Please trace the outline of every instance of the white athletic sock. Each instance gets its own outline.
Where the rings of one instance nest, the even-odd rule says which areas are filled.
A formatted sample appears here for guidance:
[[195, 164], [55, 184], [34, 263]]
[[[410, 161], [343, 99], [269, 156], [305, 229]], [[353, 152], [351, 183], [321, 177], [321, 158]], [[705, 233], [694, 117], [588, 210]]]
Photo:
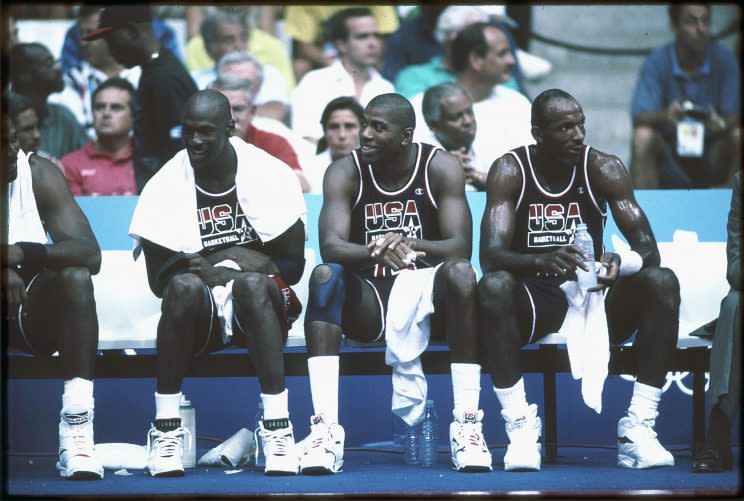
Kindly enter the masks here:
[[179, 418], [180, 416], [179, 410], [182, 393], [180, 392], [173, 394], [161, 394], [155, 391], [155, 400], [156, 414], [155, 419], [170, 419]]
[[454, 401], [453, 415], [455, 419], [459, 419], [464, 411], [479, 411], [479, 395], [481, 388], [480, 383], [481, 369], [480, 365], [471, 363], [451, 363], [451, 370]]
[[267, 394], [261, 393], [260, 395], [264, 408], [264, 420], [273, 419], [279, 419], [288, 418], [289, 415], [288, 410], [288, 391], [286, 388], [280, 394]]
[[503, 410], [524, 409], [528, 408], [524, 386], [524, 382], [523, 378], [520, 378], [515, 385], [509, 388], [496, 388], [494, 385], [494, 390]]
[[70, 408], [78, 409], [81, 408], [94, 410], [93, 381], [77, 377], [64, 381], [64, 392], [62, 396], [62, 410]]
[[633, 416], [638, 421], [654, 416], [656, 411], [663, 391], [659, 388], [654, 387], [635, 381], [632, 396], [628, 410], [628, 414]]
[[312, 398], [313, 406], [315, 415], [323, 414], [328, 422], [337, 423], [338, 419], [339, 363], [339, 356], [316, 356], [308, 358], [308, 368]]

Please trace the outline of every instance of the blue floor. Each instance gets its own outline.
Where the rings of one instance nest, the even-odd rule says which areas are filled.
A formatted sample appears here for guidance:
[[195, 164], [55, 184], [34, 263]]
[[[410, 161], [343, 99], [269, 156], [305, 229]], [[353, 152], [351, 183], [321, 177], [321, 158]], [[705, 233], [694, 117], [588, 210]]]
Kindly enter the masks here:
[[737, 470], [715, 474], [696, 474], [691, 471], [690, 452], [685, 447], [674, 451], [676, 467], [641, 471], [622, 469], [615, 467], [615, 450], [611, 448], [561, 447], [557, 463], [545, 464], [540, 472], [503, 472], [503, 448], [493, 448], [495, 471], [488, 473], [457, 473], [449, 467], [449, 454], [441, 452], [438, 456], [439, 462], [430, 469], [403, 465], [401, 453], [358, 448], [346, 451], [344, 471], [335, 475], [315, 477], [265, 477], [262, 472], [247, 468], [235, 474], [226, 474], [224, 469], [200, 467], [186, 472], [186, 477], [154, 479], [135, 469], [130, 476], [119, 476], [107, 470], [102, 481], [70, 481], [58, 477], [54, 466], [55, 458], [48, 456], [8, 456], [6, 492], [11, 495], [28, 496], [155, 496], [160, 495], [203, 498], [213, 496], [263, 497], [267, 495], [303, 494], [344, 495], [385, 497], [430, 496], [447, 496], [465, 493], [479, 495], [541, 494], [561, 496], [613, 496], [627, 494], [658, 496], [670, 495], [690, 497], [703, 495], [717, 497], [741, 495], [741, 474]]

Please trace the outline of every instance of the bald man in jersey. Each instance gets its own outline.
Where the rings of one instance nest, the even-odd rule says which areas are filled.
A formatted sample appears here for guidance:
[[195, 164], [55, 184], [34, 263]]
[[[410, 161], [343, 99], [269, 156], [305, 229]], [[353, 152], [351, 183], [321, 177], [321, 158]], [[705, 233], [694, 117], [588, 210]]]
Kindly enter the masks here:
[[157, 390], [155, 394], [156, 415], [148, 435], [149, 455], [147, 469], [152, 476], [183, 476], [182, 448], [192, 446], [196, 437], [189, 437], [178, 416], [181, 385], [191, 359], [203, 353], [210, 353], [234, 344], [248, 347], [259, 380], [265, 416], [256, 433], [262, 437], [266, 475], [297, 474], [297, 455], [286, 453], [294, 448], [293, 430], [288, 413], [288, 397], [285, 385], [283, 349], [292, 317], [296, 317], [301, 307], [288, 284], [298, 283], [304, 269], [305, 205], [296, 175], [278, 159], [233, 135], [235, 128], [228, 99], [216, 90], [203, 90], [191, 96], [185, 106], [181, 133], [185, 147], [149, 180], [139, 198], [129, 231], [144, 251], [150, 288], [162, 301], [162, 314], [157, 333]]
[[[496, 159], [487, 177], [487, 200], [481, 228], [480, 257], [483, 274], [478, 291], [480, 319], [495, 393], [501, 405], [509, 443], [504, 459], [505, 470], [540, 470], [541, 423], [536, 405], [527, 403], [519, 360], [522, 346], [563, 329], [570, 299], [597, 303], [602, 320], [606, 317], [605, 340], [620, 344], [634, 333], [639, 363], [630, 406], [618, 424], [618, 467], [645, 468], [674, 465], [673, 456], [659, 443], [654, 430], [662, 388], [677, 341], [680, 298], [678, 279], [670, 269], [660, 267], [660, 256], [649, 222], [635, 199], [628, 173], [618, 158], [585, 145], [585, 116], [578, 101], [560, 89], [549, 89], [535, 98], [532, 107], [532, 134], [537, 144], [517, 148]], [[576, 225], [585, 223], [594, 241], [594, 254], [600, 261], [599, 286], [583, 291], [577, 287], [577, 267], [589, 272], [583, 253], [573, 241]], [[603, 232], [607, 207], [633, 251], [623, 255], [603, 251]], [[601, 386], [598, 406], [591, 407], [601, 412]], [[589, 353], [598, 358], [602, 353]]]
[[[311, 272], [305, 330], [309, 355], [308, 364], [314, 412], [307, 449], [299, 462], [302, 474], [338, 472], [343, 462], [344, 430], [338, 419], [338, 354], [342, 334], [363, 344], [385, 339], [388, 346], [386, 360], [393, 368], [393, 410], [409, 424], [420, 421], [426, 398], [425, 379], [420, 373], [424, 388], [414, 405], [396, 404], [399, 393], [397, 373], [401, 335], [422, 336], [417, 342], [421, 352], [430, 338], [446, 340], [450, 346], [454, 401], [454, 420], [450, 428], [453, 466], [458, 470], [491, 471], [491, 457], [481, 430], [483, 412], [479, 409], [480, 369], [478, 355], [475, 302], [476, 275], [471, 265], [472, 220], [464, 192], [464, 174], [458, 160], [449, 153], [427, 144], [411, 142], [416, 118], [411, 104], [398, 94], [388, 93], [373, 98], [365, 109], [360, 131], [360, 148], [330, 164], [324, 177], [322, 209], [319, 220], [320, 251], [324, 262]], [[429, 329], [399, 327], [412, 318], [431, 323]]]

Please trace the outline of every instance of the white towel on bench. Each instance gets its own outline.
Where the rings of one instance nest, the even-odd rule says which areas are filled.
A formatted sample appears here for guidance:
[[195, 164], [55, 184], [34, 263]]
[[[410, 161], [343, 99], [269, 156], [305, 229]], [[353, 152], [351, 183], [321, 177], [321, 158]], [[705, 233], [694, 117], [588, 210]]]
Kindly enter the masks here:
[[48, 240], [37, 207], [32, 184], [32, 176], [29, 161], [30, 156], [19, 150], [17, 157], [17, 177], [8, 185], [8, 243], [13, 244], [19, 242], [30, 242], [46, 244]]
[[392, 411], [400, 417], [409, 425], [417, 424], [422, 418], [425, 409], [428, 387], [419, 356], [428, 346], [430, 334], [430, 317], [434, 310], [433, 299], [434, 276], [440, 265], [435, 267], [413, 270], [404, 270], [400, 272], [391, 290], [386, 317], [386, 353], [385, 358], [386, 364], [392, 366]]

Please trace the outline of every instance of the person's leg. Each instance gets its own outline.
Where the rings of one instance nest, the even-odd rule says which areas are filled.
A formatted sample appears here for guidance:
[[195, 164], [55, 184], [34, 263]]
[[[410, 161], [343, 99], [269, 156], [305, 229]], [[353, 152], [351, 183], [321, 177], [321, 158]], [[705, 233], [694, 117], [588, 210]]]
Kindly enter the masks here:
[[457, 471], [490, 471], [492, 467], [492, 458], [482, 431], [483, 412], [479, 405], [481, 371], [478, 340], [477, 297], [477, 281], [475, 273], [469, 261], [462, 259], [445, 262], [438, 270], [435, 277], [433, 299], [435, 312], [432, 319], [432, 338], [440, 328], [446, 337], [450, 350], [451, 370], [453, 390], [453, 420], [450, 425], [451, 461]]
[[678, 335], [680, 298], [679, 283], [673, 272], [666, 268], [650, 267], [643, 269], [633, 276], [619, 278], [607, 293], [605, 307], [611, 343], [618, 344], [636, 332], [635, 347], [637, 351], [638, 367], [633, 393], [626, 417], [621, 418], [618, 424], [618, 466], [633, 468], [645, 468], [674, 465], [673, 456], [660, 445], [654, 430], [662, 388], [676, 347]]
[[291, 475], [297, 473], [298, 463], [294, 448], [295, 444], [292, 425], [289, 419], [288, 404], [288, 392], [285, 385], [284, 364], [284, 347], [288, 333], [280, 290], [276, 284], [269, 276], [260, 273], [246, 272], [235, 279], [232, 287], [235, 322], [241, 332], [245, 337], [261, 388], [261, 398], [264, 408], [264, 418], [258, 428], [263, 444], [266, 461], [264, 472], [268, 475]]
[[164, 289], [157, 335], [157, 378], [155, 398], [155, 417], [148, 433], [148, 461], [147, 470], [150, 475], [158, 477], [179, 476], [184, 474], [182, 455], [185, 437], [189, 447], [194, 447], [196, 437], [188, 437], [180, 419], [179, 409], [181, 397], [181, 385], [191, 360], [202, 348], [211, 335], [219, 335], [212, 332], [215, 314], [209, 289], [199, 277], [189, 272], [172, 277]]
[[710, 145], [710, 151], [706, 156], [709, 160], [705, 166], [709, 169], [708, 180], [708, 185], [712, 187], [730, 187], [729, 182], [734, 173], [741, 168], [741, 131], [739, 127], [735, 127], [725, 133]]
[[48, 355], [58, 349], [63, 363], [64, 383], [59, 428], [60, 443], [58, 468], [61, 476], [76, 479], [97, 479], [103, 477], [103, 468], [94, 456], [94, 431], [93, 426], [94, 408], [93, 385], [98, 338], [98, 323], [90, 271], [82, 267], [68, 267], [56, 272], [44, 272], [37, 276], [29, 285], [27, 302], [21, 310], [21, 323], [23, 334], [30, 345], [42, 355]]
[[[485, 344], [489, 367], [496, 395], [502, 407], [502, 412], [510, 442], [504, 460], [505, 470], [539, 470], [541, 465], [540, 449], [541, 421], [537, 414], [537, 405], [527, 403], [520, 363], [520, 349], [531, 340], [545, 334], [543, 325], [537, 330], [538, 307], [548, 304], [531, 295], [527, 288], [510, 273], [505, 271], [485, 274], [478, 285], [478, 306], [481, 337]], [[558, 312], [557, 316], [565, 315], [565, 299], [554, 308]], [[554, 296], [558, 302], [562, 297]]]
[[658, 166], [661, 137], [656, 130], [648, 126], [636, 126], [633, 130], [631, 142], [631, 152], [630, 173], [634, 188], [639, 189], [655, 189], [659, 187], [659, 179]]
[[337, 472], [343, 464], [343, 448], [345, 433], [342, 426], [338, 424], [339, 353], [342, 331], [354, 339], [370, 342], [379, 336], [382, 324], [379, 304], [375, 290], [370, 284], [353, 274], [345, 273], [342, 266], [335, 264], [320, 264], [312, 271], [309, 282], [308, 305], [305, 318], [305, 333], [309, 357], [308, 367], [314, 413], [311, 419], [311, 432], [307, 440], [308, 446], [299, 463], [302, 474], [324, 474]]

